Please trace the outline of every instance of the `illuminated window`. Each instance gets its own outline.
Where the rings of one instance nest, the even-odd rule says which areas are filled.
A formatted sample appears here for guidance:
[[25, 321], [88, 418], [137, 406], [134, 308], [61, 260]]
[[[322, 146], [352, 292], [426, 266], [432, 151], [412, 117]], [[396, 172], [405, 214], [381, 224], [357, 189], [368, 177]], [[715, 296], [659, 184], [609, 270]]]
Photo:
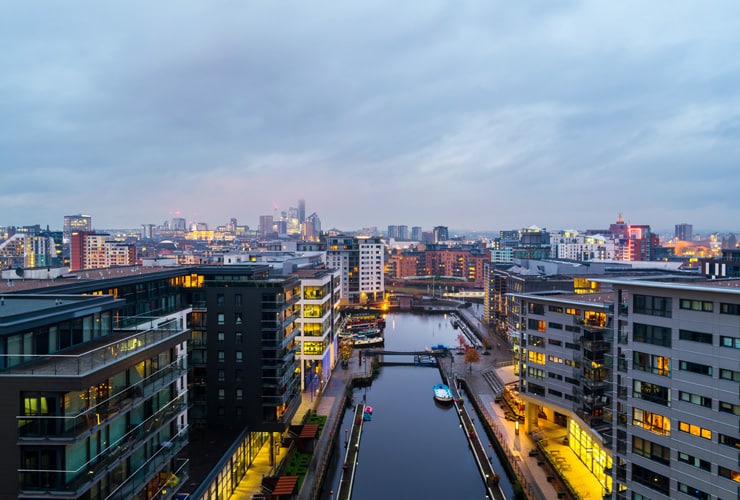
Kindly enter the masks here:
[[544, 353], [540, 353], [533, 351], [529, 350], [531, 351], [528, 351], [528, 360], [533, 363], [543, 365], [545, 364], [545, 355]]
[[659, 435], [670, 435], [670, 419], [662, 415], [637, 408], [633, 408], [633, 413], [632, 424], [643, 428]]
[[712, 440], [712, 431], [708, 429], [686, 422], [679, 422], [679, 430], [683, 432], [691, 434], [702, 438]]

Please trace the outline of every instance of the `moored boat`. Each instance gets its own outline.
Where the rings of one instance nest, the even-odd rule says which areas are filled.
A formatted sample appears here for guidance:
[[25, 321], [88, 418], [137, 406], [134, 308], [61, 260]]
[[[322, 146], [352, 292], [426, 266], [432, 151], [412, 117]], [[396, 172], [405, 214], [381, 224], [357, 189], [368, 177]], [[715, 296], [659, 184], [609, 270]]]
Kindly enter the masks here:
[[384, 344], [384, 338], [381, 336], [368, 337], [363, 335], [355, 335], [351, 337], [354, 347], [365, 347], [378, 346]]
[[436, 401], [443, 403], [452, 403], [454, 400], [454, 396], [450, 387], [443, 383], [439, 383], [434, 386], [434, 397]]

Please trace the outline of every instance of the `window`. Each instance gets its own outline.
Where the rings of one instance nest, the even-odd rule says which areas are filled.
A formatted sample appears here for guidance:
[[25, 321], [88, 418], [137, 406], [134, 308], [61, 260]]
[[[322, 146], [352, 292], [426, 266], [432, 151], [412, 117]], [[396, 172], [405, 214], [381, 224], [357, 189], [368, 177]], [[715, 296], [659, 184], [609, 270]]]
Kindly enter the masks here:
[[740, 304], [720, 303], [720, 314], [740, 315]]
[[562, 392], [558, 391], [554, 389], [548, 389], [548, 394], [553, 395], [557, 397], [561, 397], [562, 399]]
[[217, 394], [218, 396], [218, 400], [224, 400], [225, 398], [225, 389], [223, 388], [219, 388]]
[[632, 424], [640, 427], [660, 435], [670, 435], [670, 419], [662, 415], [637, 408], [633, 408], [633, 413]]
[[740, 382], [740, 371], [735, 371], [727, 369], [722, 369], [722, 367], [719, 371], [719, 379], [730, 380], [736, 382]]
[[243, 389], [239, 388], [237, 388], [235, 392], [235, 399], [238, 400], [242, 400], [243, 398]]
[[548, 322], [548, 328], [553, 329], [563, 330], [563, 325], [559, 323], [552, 322]]
[[225, 314], [223, 313], [218, 313], [217, 316], [217, 324], [220, 325], [224, 325], [225, 323]]
[[539, 332], [543, 332], [543, 334], [546, 330], [546, 322], [543, 320], [537, 320], [530, 318], [528, 320], [528, 329], [535, 330]]
[[528, 366], [528, 376], [531, 378], [540, 379], [540, 380], [544, 379], [544, 370], [530, 366], [529, 368]]
[[718, 475], [732, 480], [736, 482], [740, 482], [740, 472], [720, 466], [718, 466]]
[[740, 405], [728, 402], [720, 401], [719, 404], [719, 408], [718, 408], [720, 412], [724, 412], [740, 416]]
[[217, 306], [224, 306], [225, 302], [224, 294], [220, 293], [218, 295], [217, 293], [217, 298], [216, 302]]
[[225, 372], [223, 369], [219, 369], [217, 372], [217, 377], [219, 382], [221, 382], [225, 380]]
[[238, 344], [242, 344], [243, 342], [243, 333], [241, 332], [235, 332], [235, 343]]
[[536, 384], [529, 382], [527, 392], [537, 395], [541, 396], [545, 396], [545, 388], [538, 384]]
[[235, 294], [234, 299], [234, 305], [237, 307], [241, 307], [242, 305], [242, 295], [240, 294]]
[[225, 338], [225, 334], [223, 331], [219, 331], [218, 333], [217, 331], [217, 341], [220, 343], [224, 342]]
[[679, 340], [686, 340], [700, 343], [711, 344], [713, 343], [713, 338], [712, 334], [707, 333], [697, 332], [686, 330], [679, 330]]
[[243, 352], [241, 351], [236, 351], [235, 356], [236, 354], [235, 358], [237, 363], [241, 363], [243, 360]]
[[241, 382], [242, 380], [242, 370], [238, 369], [234, 370], [234, 381], [237, 382]]
[[699, 311], [708, 312], [713, 312], [713, 302], [707, 301], [694, 300], [686, 299], [680, 299], [679, 304], [680, 309]]
[[237, 312], [236, 314], [235, 312], [235, 324], [240, 325], [243, 323], [242, 313]]
[[632, 464], [632, 480], [643, 485], [667, 495], [669, 494], [670, 484], [669, 478], [646, 468], [644, 468], [636, 464]]
[[664, 376], [670, 376], [670, 358], [661, 356], [644, 353], [637, 351], [633, 351], [633, 367], [634, 369]]
[[562, 346], [562, 341], [560, 340], [552, 339], [548, 339], [548, 344], [556, 346]]
[[633, 301], [634, 313], [644, 314], [648, 315], [672, 318], [672, 303], [670, 298], [666, 297], [643, 295], [635, 294]]
[[528, 351], [528, 361], [537, 364], [544, 365], [545, 363], [545, 355], [544, 353], [540, 353], [533, 351], [529, 350], [531, 351]]
[[223, 362], [225, 359], [225, 352], [221, 350], [217, 352], [217, 358], [219, 362]]
[[545, 312], [544, 305], [530, 302], [531, 303], [527, 303], [527, 309], [530, 314], [544, 315]]
[[730, 436], [722, 434], [719, 434], [718, 438], [718, 442], [723, 445], [729, 446], [740, 450], [740, 438]]
[[671, 328], [635, 323], [633, 323], [633, 341], [638, 342], [642, 342], [660, 346], [671, 347]]
[[679, 400], [693, 404], [709, 408], [713, 407], [712, 406], [712, 399], [699, 395], [683, 391], [679, 391]]
[[548, 362], [558, 364], [563, 364], [563, 358], [556, 356], [553, 355], [549, 355], [548, 358]]
[[563, 376], [559, 374], [551, 372], [548, 372], [548, 377], [551, 378], [558, 380], [563, 380]]
[[724, 336], [720, 336], [720, 347], [726, 347], [738, 349], [740, 348], [740, 337], [735, 338], [735, 337]]
[[665, 447], [635, 436], [633, 436], [632, 447], [632, 452], [654, 461], [667, 465], [670, 465], [670, 448]]
[[711, 430], [701, 427], [697, 425], [686, 422], [681, 421], [679, 424], [679, 430], [682, 432], [688, 433], [702, 438], [711, 440], [712, 436]]
[[678, 460], [682, 462], [686, 463], [694, 467], [700, 468], [700, 469], [711, 472], [711, 463], [707, 461], [687, 454], [687, 453], [678, 451]]
[[552, 312], [561, 313], [563, 312], [563, 308], [560, 306], [554, 306], [550, 305], [549, 307], [548, 305], [548, 311]]
[[633, 397], [636, 398], [645, 400], [665, 406], [670, 406], [670, 399], [671, 397], [669, 388], [654, 384], [637, 380], [633, 380]]
[[566, 308], [565, 310], [566, 314], [578, 316], [580, 316], [581, 312], [581, 310], [580, 309], [572, 308]]
[[678, 482], [678, 490], [687, 495], [702, 500], [710, 500], [710, 495], [698, 489], [680, 482]]
[[687, 371], [704, 375], [712, 376], [712, 367], [710, 366], [704, 365], [697, 363], [681, 360], [679, 363], [679, 370], [683, 371]]
[[530, 346], [535, 347], [543, 347], [544, 345], [544, 338], [539, 336], [531, 335], [528, 336], [529, 344]]

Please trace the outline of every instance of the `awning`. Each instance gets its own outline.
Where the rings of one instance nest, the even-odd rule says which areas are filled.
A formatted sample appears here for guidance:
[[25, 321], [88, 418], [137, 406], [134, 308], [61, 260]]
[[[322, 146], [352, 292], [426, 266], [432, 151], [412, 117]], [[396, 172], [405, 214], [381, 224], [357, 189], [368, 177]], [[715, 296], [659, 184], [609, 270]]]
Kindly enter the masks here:
[[300, 432], [299, 438], [309, 439], [315, 437], [318, 431], [318, 424], [304, 424]]
[[280, 476], [271, 494], [274, 495], [292, 495], [294, 491], [296, 484], [298, 480], [298, 476]]

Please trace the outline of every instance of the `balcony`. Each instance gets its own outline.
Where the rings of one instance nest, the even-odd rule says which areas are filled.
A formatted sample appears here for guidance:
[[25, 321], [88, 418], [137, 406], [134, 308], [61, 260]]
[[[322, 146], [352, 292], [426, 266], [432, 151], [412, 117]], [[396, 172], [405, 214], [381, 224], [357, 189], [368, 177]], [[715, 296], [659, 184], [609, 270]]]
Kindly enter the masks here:
[[85, 375], [126, 359], [150, 348], [155, 345], [174, 338], [190, 331], [181, 329], [178, 319], [173, 319], [156, 327], [132, 334], [121, 330], [110, 336], [92, 341], [69, 350], [70, 354], [39, 355], [17, 354], [8, 354], [0, 355], [0, 361], [5, 368], [0, 374], [5, 375], [44, 376], [76, 376]]
[[[92, 484], [101, 479], [103, 474], [114, 469], [122, 467], [122, 464], [144, 445], [146, 439], [150, 440], [165, 427], [161, 426], [152, 427], [141, 435], [145, 438], [138, 440], [133, 437], [133, 432], [141, 432], [147, 422], [152, 422], [152, 417], [115, 443], [104, 452], [75, 471], [57, 470], [18, 469], [18, 478], [21, 495], [25, 496], [57, 498], [61, 496], [81, 497]], [[114, 487], [114, 495], [105, 498], [133, 499], [136, 493], [157, 473], [165, 469], [166, 464], [171, 460], [184, 448], [188, 441], [188, 429], [185, 428], [169, 441], [163, 442], [157, 451], [120, 485]]]
[[175, 381], [187, 371], [180, 362], [175, 362], [160, 370], [133, 386], [128, 387], [99, 404], [83, 411], [77, 415], [63, 416], [28, 416], [20, 415], [16, 416], [18, 424], [18, 438], [23, 441], [54, 439], [74, 441], [87, 431], [105, 424], [110, 420], [126, 413], [154, 394]]

